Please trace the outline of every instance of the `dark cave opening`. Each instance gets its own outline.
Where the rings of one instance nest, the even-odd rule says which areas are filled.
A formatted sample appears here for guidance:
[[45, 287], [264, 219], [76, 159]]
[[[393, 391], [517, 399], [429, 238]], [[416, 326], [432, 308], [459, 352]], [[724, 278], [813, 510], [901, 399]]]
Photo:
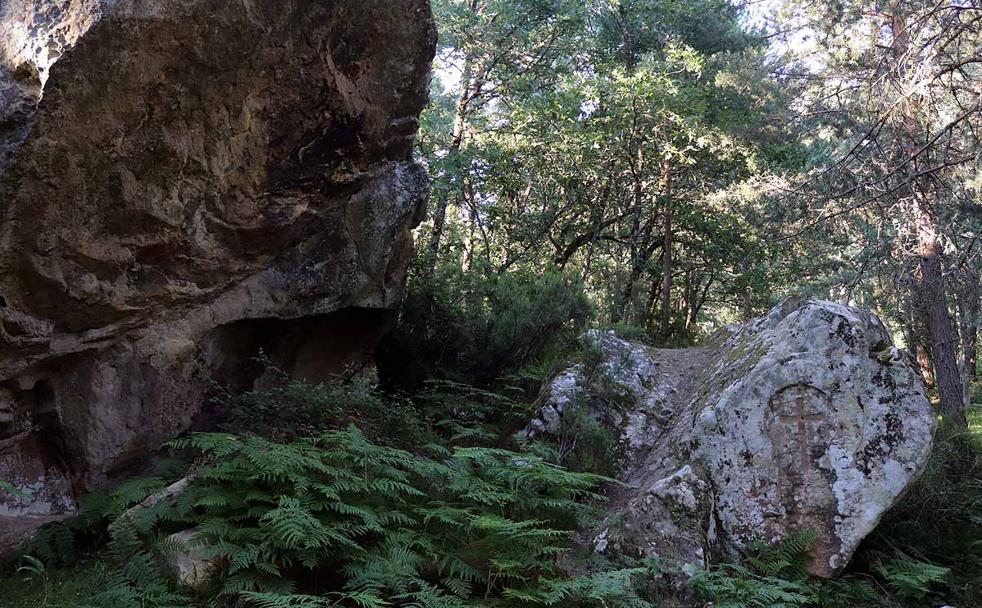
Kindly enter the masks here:
[[40, 447], [43, 463], [70, 474], [72, 469], [64, 429], [56, 407], [55, 393], [49, 381], [41, 379], [34, 382], [30, 388], [24, 390], [12, 382], [0, 387], [12, 400], [10, 413], [0, 419], [0, 442], [13, 439], [26, 434], [36, 439]]
[[[40, 512], [54, 515], [75, 512], [75, 496], [70, 482], [76, 471], [68, 446], [66, 432], [56, 407], [55, 393], [49, 381], [39, 378], [26, 388], [24, 384], [6, 383], [0, 386], [0, 397], [3, 415], [0, 419], [0, 477], [14, 484], [25, 483], [30, 484], [28, 494], [32, 496], [31, 502], [43, 505]], [[7, 516], [32, 507], [25, 505], [25, 498], [16, 496], [0, 503]]]
[[[218, 328], [209, 333], [201, 347], [202, 355], [216, 387], [212, 398], [223, 392], [235, 394], [257, 388], [262, 381], [266, 365], [276, 368], [293, 378], [316, 384], [357, 374], [374, 365], [376, 348], [383, 335], [390, 329], [395, 319], [395, 311], [354, 307], [325, 314], [293, 319], [265, 318], [238, 321]], [[195, 430], [212, 429], [225, 415], [223, 404], [210, 397], [208, 403], [195, 422]]]

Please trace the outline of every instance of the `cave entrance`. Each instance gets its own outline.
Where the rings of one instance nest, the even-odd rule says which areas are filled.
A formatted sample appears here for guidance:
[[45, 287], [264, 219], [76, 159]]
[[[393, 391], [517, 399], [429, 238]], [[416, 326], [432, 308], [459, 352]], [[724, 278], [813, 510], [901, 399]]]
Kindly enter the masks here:
[[362, 308], [348, 308], [326, 314], [294, 319], [263, 318], [239, 321], [214, 330], [206, 340], [204, 354], [214, 372], [215, 380], [235, 391], [254, 389], [263, 372], [260, 356], [264, 356], [272, 366], [285, 372], [294, 378], [313, 384], [321, 383], [335, 377], [356, 374], [373, 365], [375, 350], [382, 336], [389, 328], [394, 320], [394, 313], [389, 310]]
[[0, 385], [0, 478], [18, 488], [22, 496], [0, 494], [0, 517], [58, 517], [75, 513], [76, 507], [73, 489], [70, 480], [73, 473], [64, 429], [55, 405], [54, 392], [48, 380], [37, 380], [27, 388], [11, 382]]

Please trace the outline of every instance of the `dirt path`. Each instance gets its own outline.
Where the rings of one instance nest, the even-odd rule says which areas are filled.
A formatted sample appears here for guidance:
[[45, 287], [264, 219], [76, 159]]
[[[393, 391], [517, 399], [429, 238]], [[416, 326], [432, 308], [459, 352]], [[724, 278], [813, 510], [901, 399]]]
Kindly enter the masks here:
[[650, 349], [652, 360], [656, 362], [659, 369], [659, 376], [663, 381], [666, 388], [666, 407], [676, 414], [686, 405], [698, 388], [699, 382], [711, 360], [711, 349], [705, 347], [701, 348], [669, 349]]
[[625, 432], [631, 446], [621, 480], [628, 485], [608, 489], [610, 504], [615, 505], [637, 495], [638, 488], [662, 477], [666, 468], [671, 468], [675, 462], [669, 462], [672, 440], [669, 436], [681, 434], [691, 428], [691, 420], [682, 420], [687, 406], [699, 388], [703, 376], [713, 359], [711, 347], [666, 349], [649, 348], [648, 353], [657, 370], [650, 380], [647, 395], [639, 411], [643, 414], [633, 421], [634, 428]]

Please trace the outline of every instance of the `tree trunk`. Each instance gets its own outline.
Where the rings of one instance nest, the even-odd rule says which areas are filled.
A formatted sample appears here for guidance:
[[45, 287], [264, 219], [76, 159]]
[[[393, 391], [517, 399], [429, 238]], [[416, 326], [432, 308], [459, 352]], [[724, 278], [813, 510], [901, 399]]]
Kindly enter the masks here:
[[434, 211], [433, 226], [429, 243], [429, 247], [428, 256], [426, 260], [426, 274], [432, 274], [436, 265], [445, 224], [446, 213], [448, 205], [448, 199], [445, 197], [439, 197]]
[[749, 286], [743, 294], [743, 321], [748, 322], [754, 319], [754, 313], [752, 296]]
[[933, 361], [930, 350], [924, 343], [919, 341], [915, 344], [914, 349], [919, 368], [926, 387], [931, 390], [934, 390], [936, 386], [934, 374], [934, 368]]
[[664, 200], [663, 230], [662, 275], [662, 290], [661, 327], [660, 332], [663, 339], [667, 341], [671, 332], [671, 306], [673, 259], [673, 216], [672, 193], [672, 180], [671, 165], [667, 159], [663, 164]]
[[[461, 149], [466, 135], [471, 100], [481, 83], [476, 83], [473, 73], [475, 57], [470, 51], [465, 54], [461, 78], [461, 92], [456, 104], [451, 140], [448, 147], [447, 160], [452, 162]], [[426, 274], [432, 274], [437, 262], [438, 256], [446, 221], [446, 216], [449, 200], [446, 196], [440, 196], [434, 209], [433, 224], [426, 263]], [[479, 0], [469, 0], [468, 5], [470, 11], [477, 13], [479, 8]], [[462, 181], [463, 175], [458, 175], [457, 179]]]
[[919, 210], [918, 225], [918, 252], [921, 262], [921, 294], [927, 314], [929, 331], [931, 339], [931, 351], [935, 373], [935, 382], [940, 396], [941, 408], [946, 420], [962, 426], [967, 426], [962, 390], [954, 348], [954, 339], [945, 296], [939, 248], [934, 230], [934, 222], [930, 208]]
[[[900, 147], [905, 153], [904, 163], [907, 173], [907, 193], [912, 203], [921, 279], [919, 295], [927, 317], [936, 382], [941, 402], [941, 409], [947, 422], [967, 427], [967, 423], [954, 347], [954, 339], [946, 301], [941, 259], [941, 249], [937, 238], [938, 220], [932, 197], [934, 193], [929, 183], [918, 173], [921, 163], [918, 158], [923, 129], [915, 111], [919, 99], [911, 95], [900, 113]], [[906, 16], [898, 1], [891, 5], [892, 50], [899, 82], [903, 85], [910, 69], [908, 54], [911, 46]]]
[[961, 273], [961, 288], [956, 291], [956, 308], [959, 319], [958, 323], [961, 352], [960, 368], [963, 398], [963, 402], [967, 407], [971, 402], [971, 384], [976, 380], [976, 368], [979, 301], [979, 278], [978, 273], [975, 269], [970, 267]]
[[632, 37], [629, 25], [631, 19], [623, 2], [618, 3], [618, 18], [619, 26], [621, 30], [622, 44], [621, 50], [623, 63], [628, 72], [633, 72], [637, 64]]
[[633, 109], [632, 144], [637, 148], [629, 153], [628, 160], [633, 182], [632, 218], [631, 231], [629, 237], [629, 249], [631, 268], [631, 273], [622, 293], [621, 301], [616, 304], [612, 316], [614, 323], [626, 318], [629, 307], [634, 311], [634, 322], [639, 326], [644, 326], [645, 315], [640, 281], [648, 258], [643, 254], [642, 231], [642, 222], [645, 197], [643, 179], [645, 162], [644, 143], [638, 132], [637, 117], [638, 110], [636, 98]]
[[[695, 327], [698, 320], [698, 316], [708, 297], [709, 292], [715, 280], [713, 275], [710, 275], [705, 284], [701, 289], [701, 293], [698, 294], [690, 308], [686, 326], [687, 331], [690, 331]], [[700, 282], [697, 278], [694, 294], [699, 291]]]
[[462, 218], [466, 223], [468, 238], [465, 247], [464, 271], [472, 271], [474, 262], [474, 254], [476, 247], [478, 218], [472, 185], [469, 179], [463, 177], [462, 186], [462, 193], [466, 206], [466, 211], [461, 214]]
[[915, 299], [917, 290], [915, 286], [921, 282], [917, 277], [919, 270], [912, 268], [905, 268], [904, 273], [905, 278], [898, 283], [898, 289], [902, 289], [908, 294], [904, 301], [904, 307], [906, 319], [904, 326], [904, 337], [908, 350], [915, 356], [923, 382], [929, 390], [934, 390], [935, 386], [934, 375], [934, 369], [929, 346], [930, 340], [928, 334], [926, 316], [923, 309]]

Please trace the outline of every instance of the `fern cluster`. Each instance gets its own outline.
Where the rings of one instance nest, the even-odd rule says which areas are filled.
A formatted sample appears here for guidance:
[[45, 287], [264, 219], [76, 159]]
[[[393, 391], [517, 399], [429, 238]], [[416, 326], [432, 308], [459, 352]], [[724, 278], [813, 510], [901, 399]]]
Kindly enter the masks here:
[[[260, 438], [217, 433], [192, 435], [173, 444], [201, 454], [186, 490], [148, 506], [126, 511], [112, 524], [107, 554], [118, 569], [112, 587], [89, 600], [92, 607], [189, 606], [195, 597], [173, 584], [162, 556], [190, 550], [218, 568], [200, 599], [217, 605], [286, 606], [386, 606], [453, 607], [551, 605], [576, 601], [585, 606], [600, 605], [606, 599], [631, 597], [630, 579], [638, 570], [627, 570], [567, 580], [557, 571], [556, 556], [567, 549], [570, 534], [593, 514], [582, 499], [599, 499], [592, 489], [602, 478], [556, 467], [535, 456], [491, 448], [427, 446], [427, 456], [372, 443], [355, 426], [283, 444]], [[117, 512], [164, 485], [162, 479], [132, 481], [114, 494]], [[171, 534], [193, 529], [191, 543], [178, 543]]]
[[[521, 453], [487, 446], [506, 445], [515, 420], [527, 419], [529, 405], [498, 393], [444, 382], [386, 411], [386, 400], [355, 385], [310, 387], [288, 380], [240, 398], [239, 422], [253, 419], [268, 438], [230, 433], [198, 434], [172, 443], [172, 451], [190, 458], [161, 461], [154, 477], [131, 480], [113, 491], [86, 496], [80, 517], [43, 528], [15, 576], [48, 583], [52, 568], [81, 562], [92, 572], [86, 599], [51, 605], [78, 608], [173, 608], [195, 606], [248, 608], [393, 607], [499, 607], [542, 606], [652, 608], [639, 591], [687, 603], [692, 598], [659, 586], [656, 567], [627, 559], [617, 565], [576, 563], [580, 576], [565, 575], [556, 564], [571, 547], [571, 535], [591, 519], [603, 477], [557, 467], [562, 454], [546, 444], [523, 445]], [[862, 549], [856, 573], [831, 581], [813, 581], [805, 574], [815, 536], [804, 532], [773, 546], [759, 544], [743, 564], [721, 564], [693, 576], [688, 591], [716, 608], [847, 608], [921, 605], [949, 580], [947, 568], [929, 562], [934, 556], [912, 551], [913, 558], [891, 546]], [[971, 527], [978, 495], [969, 484], [954, 485], [960, 462], [976, 463], [974, 453], [964, 446], [925, 479], [941, 478], [956, 498], [946, 517]], [[206, 585], [191, 588], [178, 584], [168, 558], [189, 553], [215, 566]], [[183, 476], [191, 479], [184, 490], [146, 507], [131, 508]], [[414, 425], [405, 434], [393, 427], [400, 416]], [[277, 426], [277, 403], [284, 403], [284, 426]], [[367, 424], [368, 433], [353, 425], [336, 428], [344, 420]], [[345, 391], [356, 392], [345, 411]], [[572, 428], [579, 442], [590, 435]], [[927, 490], [914, 495], [933, 502]]]
[[805, 583], [781, 578], [776, 576], [763, 576], [739, 564], [724, 564], [708, 571], [698, 572], [689, 582], [699, 595], [711, 599], [715, 608], [783, 608], [815, 606], [818, 600], [812, 589]]
[[791, 580], [800, 580], [807, 577], [807, 568], [813, 560], [813, 548], [818, 538], [817, 534], [811, 530], [803, 530], [789, 535], [780, 542], [771, 544], [760, 542], [755, 543], [751, 549], [751, 553], [746, 559], [747, 565], [757, 574], [767, 577], [780, 577]]
[[932, 563], [914, 559], [899, 551], [892, 556], [876, 563], [875, 570], [896, 593], [898, 597], [904, 600], [924, 600], [936, 585], [943, 584], [950, 574], [950, 569]]
[[109, 541], [109, 525], [129, 508], [166, 487], [167, 483], [187, 470], [189, 462], [182, 459], [158, 459], [153, 476], [132, 479], [108, 492], [96, 492], [85, 495], [79, 501], [79, 514], [73, 518], [42, 527], [25, 548], [25, 552], [37, 557], [49, 567], [72, 566], [88, 555], [104, 546]]
[[817, 535], [806, 531], [791, 535], [778, 544], [757, 543], [743, 565], [723, 564], [697, 574], [687, 583], [699, 596], [711, 601], [714, 608], [829, 608], [894, 607], [904, 606], [906, 601], [923, 602], [935, 586], [945, 581], [949, 574], [949, 569], [928, 562], [916, 560], [898, 551], [875, 562], [874, 571], [878, 580], [875, 587], [871, 576], [851, 573], [832, 580], [809, 579], [806, 569], [813, 556], [812, 549]]
[[697, 572], [687, 584], [700, 596], [712, 601], [714, 608], [793, 608], [819, 605], [819, 595], [807, 579], [805, 568], [812, 559], [811, 553], [816, 537], [810, 530], [788, 536], [780, 543], [772, 545], [758, 543], [744, 565], [736, 564], [723, 564], [706, 571]]

